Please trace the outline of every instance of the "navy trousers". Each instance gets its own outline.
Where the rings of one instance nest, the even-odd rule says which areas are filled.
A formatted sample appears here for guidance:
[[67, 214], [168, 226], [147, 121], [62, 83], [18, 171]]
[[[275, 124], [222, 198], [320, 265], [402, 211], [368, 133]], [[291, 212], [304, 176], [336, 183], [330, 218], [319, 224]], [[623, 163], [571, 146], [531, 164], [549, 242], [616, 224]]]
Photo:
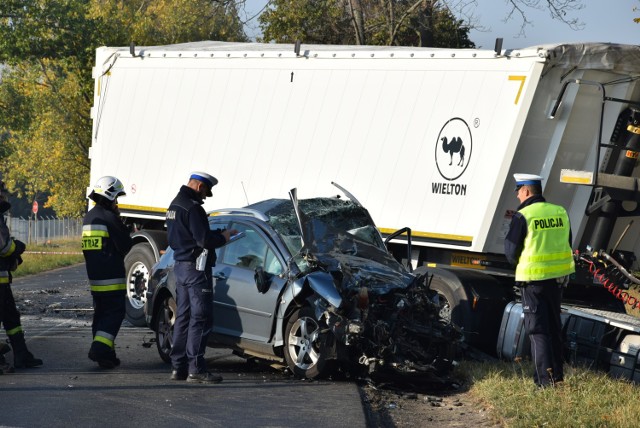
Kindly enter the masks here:
[[522, 297], [525, 327], [531, 341], [531, 352], [534, 365], [534, 382], [539, 386], [547, 386], [563, 380], [563, 353], [561, 311], [562, 288], [554, 278], [550, 280], [531, 282], [522, 288]]
[[0, 321], [9, 335], [21, 332], [22, 331], [21, 326], [20, 315], [16, 306], [10, 283], [0, 284]]
[[196, 270], [194, 262], [183, 262], [177, 261], [175, 264], [177, 311], [174, 327], [172, 348], [170, 353], [173, 369], [182, 371], [186, 369], [193, 374], [207, 372], [206, 362], [204, 356], [209, 335], [213, 325], [213, 290], [211, 272], [211, 267], [201, 271]]
[[92, 325], [93, 340], [91, 345], [90, 352], [97, 354], [110, 355], [115, 352], [114, 343], [126, 313], [126, 297], [124, 292], [94, 292], [93, 297], [94, 314]]

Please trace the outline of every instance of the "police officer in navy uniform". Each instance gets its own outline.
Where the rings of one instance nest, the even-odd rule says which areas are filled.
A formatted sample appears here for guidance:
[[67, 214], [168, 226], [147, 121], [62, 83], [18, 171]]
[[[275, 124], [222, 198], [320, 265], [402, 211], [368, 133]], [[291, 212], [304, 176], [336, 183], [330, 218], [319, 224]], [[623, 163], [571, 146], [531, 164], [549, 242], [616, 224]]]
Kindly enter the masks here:
[[571, 246], [572, 239], [569, 219], [566, 211], [563, 207], [546, 202], [542, 194], [542, 177], [530, 174], [513, 174], [516, 181], [516, 192], [520, 205], [517, 212], [513, 215], [508, 233], [505, 240], [505, 254], [510, 263], [516, 267], [515, 281], [521, 288], [525, 328], [530, 338], [532, 358], [534, 365], [534, 383], [541, 387], [553, 386], [564, 380], [561, 311], [562, 290], [568, 281], [568, 276], [576, 271]]
[[124, 187], [120, 180], [112, 176], [106, 176], [98, 179], [89, 197], [95, 204], [84, 217], [82, 236], [82, 246], [94, 307], [94, 313], [92, 327], [93, 338], [88, 357], [102, 368], [111, 369], [121, 365], [115, 351], [115, 340], [126, 312], [126, 278], [124, 258], [133, 245], [128, 229], [121, 220], [117, 202], [118, 196], [125, 196]]
[[212, 269], [216, 261], [215, 249], [224, 245], [237, 231], [233, 229], [229, 230], [210, 230], [206, 212], [202, 207], [205, 198], [212, 195], [212, 187], [218, 183], [216, 178], [204, 172], [192, 172], [187, 185], [182, 186], [170, 206], [166, 214], [169, 245], [174, 251], [176, 286], [177, 312], [174, 327], [172, 348], [170, 354], [172, 365], [171, 380], [186, 380], [192, 383], [214, 384], [222, 381], [222, 376], [208, 372], [204, 357], [208, 337], [213, 325], [213, 292]]
[[4, 356], [10, 349], [6, 344], [0, 342], [0, 374], [13, 372], [14, 368], [31, 368], [41, 366], [43, 361], [35, 357], [27, 348], [21, 323], [19, 311], [17, 309], [11, 288], [12, 274], [22, 262], [21, 254], [25, 251], [26, 247], [24, 243], [12, 237], [6, 224], [4, 216], [11, 206], [8, 200], [8, 194], [4, 182], [0, 181], [0, 318], [13, 349], [14, 359], [13, 367], [7, 362]]

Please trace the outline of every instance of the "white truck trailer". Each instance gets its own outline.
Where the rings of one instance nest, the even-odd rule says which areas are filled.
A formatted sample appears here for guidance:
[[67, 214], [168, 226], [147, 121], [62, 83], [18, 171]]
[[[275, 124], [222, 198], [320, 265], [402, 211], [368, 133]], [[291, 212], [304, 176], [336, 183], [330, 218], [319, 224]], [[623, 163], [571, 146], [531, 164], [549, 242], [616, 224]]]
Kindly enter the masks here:
[[635, 277], [629, 273], [640, 247], [639, 223], [632, 220], [640, 214], [637, 160], [640, 149], [640, 47], [609, 44], [548, 45], [515, 50], [489, 50], [202, 42], [158, 47], [102, 47], [97, 49], [91, 150], [91, 183], [103, 175], [116, 175], [128, 188], [119, 208], [132, 230], [136, 245], [126, 259], [130, 281], [127, 319], [136, 324], [144, 321], [143, 302], [149, 270], [165, 246], [164, 212], [192, 169], [213, 173], [220, 181], [204, 208], [239, 207], [265, 199], [285, 197], [290, 189], [297, 186], [300, 198], [334, 194], [330, 182], [337, 182], [356, 196], [367, 208], [385, 236], [405, 227], [411, 228], [411, 257], [407, 257], [407, 234], [392, 238], [389, 250], [399, 258], [410, 258], [417, 269], [428, 269], [433, 274], [432, 285], [443, 296], [443, 311], [465, 330], [468, 342], [494, 354], [504, 309], [514, 297], [513, 271], [504, 258], [503, 243], [510, 219], [518, 203], [514, 193], [513, 172], [541, 174], [546, 198], [568, 208], [579, 269], [565, 293], [567, 319], [575, 316], [624, 330], [609, 348], [610, 355], [628, 334], [636, 338], [634, 321], [623, 316], [625, 295], [612, 288], [634, 285]]

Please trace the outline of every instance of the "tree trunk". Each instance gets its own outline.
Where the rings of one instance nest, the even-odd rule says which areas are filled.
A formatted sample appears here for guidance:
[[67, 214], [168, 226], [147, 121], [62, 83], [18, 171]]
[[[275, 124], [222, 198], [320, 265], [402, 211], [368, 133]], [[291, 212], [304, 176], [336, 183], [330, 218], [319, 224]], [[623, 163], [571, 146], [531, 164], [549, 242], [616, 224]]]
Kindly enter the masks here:
[[388, 0], [388, 25], [389, 39], [388, 44], [389, 46], [394, 45], [396, 32], [395, 31], [396, 22], [395, 9], [393, 0]]
[[351, 14], [352, 22], [354, 27], [357, 45], [364, 45], [366, 40], [365, 41], [364, 19], [362, 7], [360, 0], [348, 0], [349, 10]]
[[423, 0], [421, 7], [420, 28], [419, 32], [420, 38], [420, 47], [432, 47], [434, 44], [434, 30], [433, 26], [434, 16], [434, 0]]

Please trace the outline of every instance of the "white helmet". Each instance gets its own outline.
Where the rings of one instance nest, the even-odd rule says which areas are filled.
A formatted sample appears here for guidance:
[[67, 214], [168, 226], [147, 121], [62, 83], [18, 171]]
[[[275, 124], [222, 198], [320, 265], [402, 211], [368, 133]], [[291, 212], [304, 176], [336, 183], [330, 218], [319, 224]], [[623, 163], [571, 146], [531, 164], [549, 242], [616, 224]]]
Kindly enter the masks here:
[[92, 200], [94, 195], [99, 195], [113, 202], [118, 196], [124, 196], [126, 195], [123, 184], [118, 178], [111, 176], [105, 176], [98, 179], [89, 196]]

